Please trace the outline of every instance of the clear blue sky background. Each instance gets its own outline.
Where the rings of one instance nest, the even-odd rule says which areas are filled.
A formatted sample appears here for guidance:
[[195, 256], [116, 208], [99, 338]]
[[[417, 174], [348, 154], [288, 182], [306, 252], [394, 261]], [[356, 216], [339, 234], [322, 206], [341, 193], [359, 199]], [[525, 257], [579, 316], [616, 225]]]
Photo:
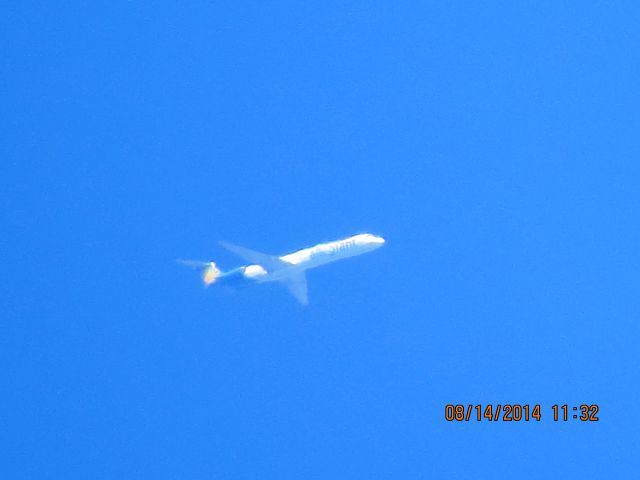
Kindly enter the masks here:
[[[639, 462], [639, 301], [639, 9], [634, 2], [340, 2], [148, 3], [14, 2], [3, 7], [0, 22], [0, 177], [2, 269], [0, 276], [0, 476], [7, 479], [56, 478], [250, 479], [401, 478], [637, 478]], [[303, 308], [280, 286], [267, 285], [234, 292], [201, 286], [195, 272], [175, 266], [174, 258], [212, 259], [228, 269], [240, 262], [215, 244], [220, 238], [276, 254], [365, 230], [387, 237], [387, 246], [377, 252], [310, 272], [310, 307]], [[541, 423], [449, 423], [444, 420], [445, 403], [541, 403]], [[551, 404], [599, 403], [599, 423], [552, 422]]]

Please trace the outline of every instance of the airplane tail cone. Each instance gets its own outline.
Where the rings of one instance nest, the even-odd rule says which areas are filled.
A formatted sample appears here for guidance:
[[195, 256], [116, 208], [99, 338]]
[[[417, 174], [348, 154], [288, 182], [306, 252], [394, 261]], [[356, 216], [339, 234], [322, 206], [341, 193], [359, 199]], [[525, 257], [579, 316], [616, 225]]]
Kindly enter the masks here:
[[219, 270], [214, 262], [209, 262], [206, 268], [202, 272], [202, 278], [205, 288], [214, 283], [220, 275], [221, 271]]
[[205, 288], [212, 284], [217, 280], [221, 273], [221, 270], [217, 268], [215, 262], [207, 262], [192, 260], [177, 260], [177, 263], [194, 268], [201, 269], [201, 277], [204, 284]]

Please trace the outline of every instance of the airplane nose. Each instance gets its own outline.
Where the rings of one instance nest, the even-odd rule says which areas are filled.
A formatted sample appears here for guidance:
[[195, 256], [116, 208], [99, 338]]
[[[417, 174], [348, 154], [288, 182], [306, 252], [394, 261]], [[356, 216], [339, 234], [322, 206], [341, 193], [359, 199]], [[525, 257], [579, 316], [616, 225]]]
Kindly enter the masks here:
[[382, 237], [379, 236], [374, 238], [374, 242], [378, 244], [383, 245], [385, 243], [385, 239]]

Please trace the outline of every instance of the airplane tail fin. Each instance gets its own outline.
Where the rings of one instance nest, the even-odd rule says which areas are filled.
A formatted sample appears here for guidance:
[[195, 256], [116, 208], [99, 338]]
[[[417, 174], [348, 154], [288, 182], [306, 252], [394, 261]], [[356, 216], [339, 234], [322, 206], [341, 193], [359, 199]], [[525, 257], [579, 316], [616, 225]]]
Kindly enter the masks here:
[[216, 265], [215, 262], [207, 262], [191, 260], [176, 260], [179, 264], [202, 270], [201, 271], [201, 277], [205, 287], [207, 287], [215, 282], [218, 278], [222, 272]]

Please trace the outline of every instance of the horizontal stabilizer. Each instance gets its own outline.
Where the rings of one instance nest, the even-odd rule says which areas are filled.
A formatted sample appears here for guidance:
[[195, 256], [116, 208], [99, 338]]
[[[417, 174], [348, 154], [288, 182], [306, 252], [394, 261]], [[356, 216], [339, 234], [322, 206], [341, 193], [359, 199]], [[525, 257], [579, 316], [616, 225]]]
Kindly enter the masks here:
[[207, 262], [198, 260], [189, 260], [179, 259], [175, 261], [178, 263], [178, 264], [193, 268], [202, 268], [207, 267], [210, 263], [211, 262]]

